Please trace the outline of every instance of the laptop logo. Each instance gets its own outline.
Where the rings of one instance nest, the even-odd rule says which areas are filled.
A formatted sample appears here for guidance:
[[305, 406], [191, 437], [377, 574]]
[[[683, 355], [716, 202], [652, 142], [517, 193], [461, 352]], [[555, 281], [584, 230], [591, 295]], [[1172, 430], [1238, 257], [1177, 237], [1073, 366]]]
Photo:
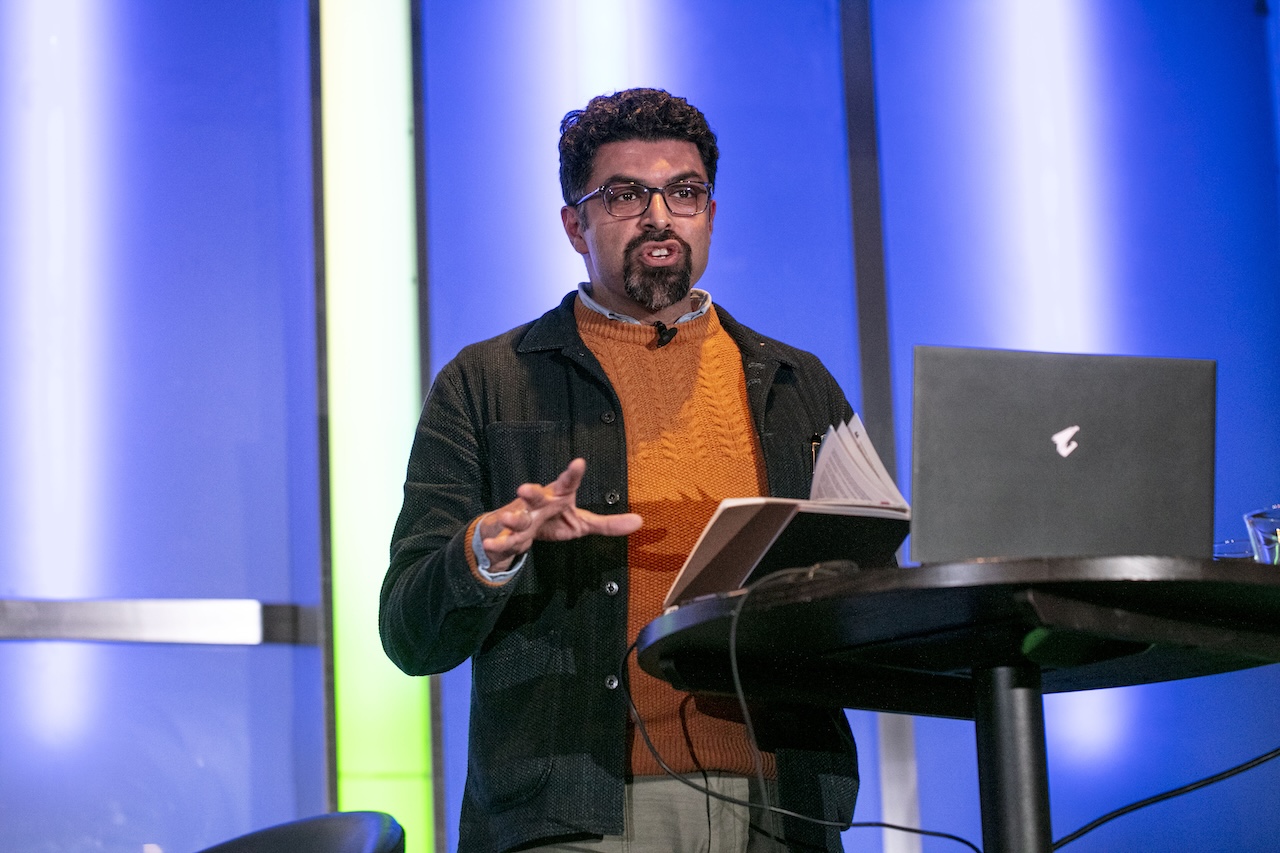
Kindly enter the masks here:
[[1064, 458], [1068, 457], [1078, 446], [1078, 442], [1074, 441], [1073, 438], [1080, 428], [1077, 424], [1054, 434], [1052, 439], [1060, 456]]

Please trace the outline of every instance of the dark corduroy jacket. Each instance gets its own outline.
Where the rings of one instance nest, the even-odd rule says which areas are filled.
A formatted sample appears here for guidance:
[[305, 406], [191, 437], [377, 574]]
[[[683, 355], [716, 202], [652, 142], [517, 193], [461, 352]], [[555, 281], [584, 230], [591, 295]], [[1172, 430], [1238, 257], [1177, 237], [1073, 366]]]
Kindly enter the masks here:
[[[518, 575], [502, 587], [484, 584], [468, 569], [465, 530], [475, 517], [511, 501], [519, 484], [550, 482], [576, 456], [588, 460], [578, 505], [601, 514], [627, 511], [626, 439], [620, 404], [604, 372], [577, 332], [571, 292], [560, 305], [534, 322], [462, 350], [436, 377], [422, 413], [408, 466], [403, 507], [393, 535], [391, 562], [381, 592], [380, 632], [387, 655], [412, 676], [443, 672], [472, 657], [469, 758], [461, 821], [461, 851], [502, 851], [550, 838], [622, 833], [628, 709], [616, 681], [627, 648], [627, 539], [593, 536], [567, 543], [536, 542]], [[750, 407], [763, 450], [770, 494], [807, 498], [812, 471], [810, 438], [853, 413], [835, 381], [815, 356], [754, 333], [716, 306], [721, 323], [742, 351]], [[785, 739], [764, 746], [776, 751], [782, 806], [830, 820], [849, 820], [857, 791], [856, 755], [842, 711], [801, 711], [807, 743], [792, 749]], [[837, 832], [789, 821], [786, 828], [794, 850], [840, 850]]]

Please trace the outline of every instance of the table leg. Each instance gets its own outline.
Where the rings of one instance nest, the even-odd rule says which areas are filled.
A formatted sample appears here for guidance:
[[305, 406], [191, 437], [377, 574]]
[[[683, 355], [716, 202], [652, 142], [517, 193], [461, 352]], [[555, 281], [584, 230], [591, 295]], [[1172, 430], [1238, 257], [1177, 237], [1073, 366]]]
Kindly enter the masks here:
[[1034, 665], [996, 667], [974, 671], [976, 732], [984, 853], [1050, 853], [1052, 847], [1040, 668]]

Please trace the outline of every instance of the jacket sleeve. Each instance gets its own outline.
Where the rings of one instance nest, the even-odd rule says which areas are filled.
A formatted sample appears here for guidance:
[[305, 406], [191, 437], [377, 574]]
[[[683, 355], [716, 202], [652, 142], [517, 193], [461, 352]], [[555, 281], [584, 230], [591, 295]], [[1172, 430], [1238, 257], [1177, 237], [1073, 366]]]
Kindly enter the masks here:
[[815, 382], [821, 387], [825, 402], [830, 418], [830, 425], [837, 425], [842, 422], [847, 422], [852, 418], [854, 411], [844, 394], [837, 381], [822, 362], [817, 357], [806, 353], [813, 362], [807, 367]]
[[484, 582], [473, 572], [467, 560], [467, 529], [473, 519], [490, 510], [486, 497], [483, 431], [478, 410], [461, 367], [455, 361], [442, 370], [433, 384], [418, 425], [406, 473], [403, 505], [393, 534], [390, 564], [381, 589], [379, 624], [384, 651], [395, 664], [411, 676], [443, 672], [463, 662], [480, 647], [498, 619], [514, 584], [495, 585]]

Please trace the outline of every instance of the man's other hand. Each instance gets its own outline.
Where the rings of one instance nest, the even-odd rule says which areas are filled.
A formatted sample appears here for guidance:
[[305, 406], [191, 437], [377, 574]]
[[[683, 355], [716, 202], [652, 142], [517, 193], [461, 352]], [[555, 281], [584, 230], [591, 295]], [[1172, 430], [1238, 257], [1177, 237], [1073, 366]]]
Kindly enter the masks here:
[[506, 505], [482, 517], [479, 523], [481, 543], [491, 563], [489, 571], [497, 573], [506, 570], [517, 557], [528, 551], [534, 540], [566, 541], [592, 534], [615, 536], [628, 535], [641, 527], [643, 519], [636, 513], [600, 515], [576, 507], [576, 493], [586, 469], [585, 459], [577, 458], [551, 483], [545, 486], [526, 482], [517, 489], [517, 498]]

